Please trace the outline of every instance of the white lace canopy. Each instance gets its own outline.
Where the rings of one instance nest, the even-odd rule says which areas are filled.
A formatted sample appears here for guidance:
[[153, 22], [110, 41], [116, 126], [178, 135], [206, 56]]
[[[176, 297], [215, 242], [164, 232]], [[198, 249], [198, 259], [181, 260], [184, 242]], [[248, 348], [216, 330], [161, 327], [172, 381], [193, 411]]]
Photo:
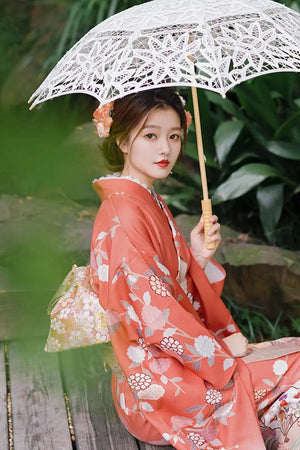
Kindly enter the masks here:
[[165, 85], [192, 86], [203, 88], [218, 92], [224, 96], [229, 89], [247, 79], [266, 73], [282, 71], [300, 71], [300, 14], [293, 10], [271, 0], [153, 0], [126, 10], [107, 19], [92, 29], [66, 53], [31, 97], [32, 108], [37, 104], [57, 96], [73, 93], [84, 93], [96, 97], [102, 104], [131, 93]]

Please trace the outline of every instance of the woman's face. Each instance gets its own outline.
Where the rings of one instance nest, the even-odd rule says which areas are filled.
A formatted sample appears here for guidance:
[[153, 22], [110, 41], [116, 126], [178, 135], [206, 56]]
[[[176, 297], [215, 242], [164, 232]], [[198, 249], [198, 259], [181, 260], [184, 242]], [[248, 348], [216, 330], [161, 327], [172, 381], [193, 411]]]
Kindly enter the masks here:
[[168, 107], [153, 109], [148, 115], [146, 120], [142, 126], [143, 119], [131, 132], [126, 142], [120, 143], [120, 148], [124, 154], [124, 166], [122, 172], [122, 176], [130, 176], [151, 187], [155, 179], [162, 179], [167, 177], [171, 171], [179, 155], [181, 148], [181, 142], [182, 130], [180, 124], [180, 118], [174, 109]]

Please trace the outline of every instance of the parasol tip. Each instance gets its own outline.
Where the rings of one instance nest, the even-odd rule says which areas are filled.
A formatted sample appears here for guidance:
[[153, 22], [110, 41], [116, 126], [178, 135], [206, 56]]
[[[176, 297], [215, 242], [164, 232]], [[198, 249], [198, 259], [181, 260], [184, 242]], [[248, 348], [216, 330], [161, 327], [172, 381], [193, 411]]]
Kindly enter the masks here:
[[35, 107], [36, 103], [32, 100], [34, 100], [34, 96], [32, 95], [27, 102], [30, 106], [29, 109], [30, 110], [31, 110]]

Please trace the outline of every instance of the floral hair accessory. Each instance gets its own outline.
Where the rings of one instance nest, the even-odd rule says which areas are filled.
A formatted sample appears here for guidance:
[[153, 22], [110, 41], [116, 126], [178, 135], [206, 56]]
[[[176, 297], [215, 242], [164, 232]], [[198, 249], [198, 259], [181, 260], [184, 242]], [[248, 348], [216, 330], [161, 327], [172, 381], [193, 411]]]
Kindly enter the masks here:
[[184, 110], [186, 118], [187, 128], [187, 130], [190, 126], [192, 122], [192, 116], [190, 112], [186, 110]]
[[[192, 122], [192, 116], [190, 112], [186, 110], [184, 110], [185, 115], [186, 117], [187, 129], [189, 128]], [[176, 93], [180, 100], [184, 109], [186, 102], [184, 98], [178, 93], [180, 92], [176, 92]]]
[[113, 108], [114, 102], [112, 101], [96, 109], [93, 114], [93, 122], [96, 126], [99, 137], [104, 138], [108, 137], [110, 132], [110, 128], [113, 122], [113, 120], [111, 116], [111, 113]]

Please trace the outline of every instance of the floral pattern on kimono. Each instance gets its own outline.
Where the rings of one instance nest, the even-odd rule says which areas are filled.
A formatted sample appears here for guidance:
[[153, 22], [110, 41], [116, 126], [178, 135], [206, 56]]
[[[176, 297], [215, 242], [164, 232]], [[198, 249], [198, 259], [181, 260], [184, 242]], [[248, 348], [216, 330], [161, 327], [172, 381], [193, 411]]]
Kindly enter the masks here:
[[[158, 196], [154, 199], [149, 191], [132, 180], [124, 179], [106, 178], [94, 181], [94, 187], [101, 197], [102, 203], [93, 228], [90, 265], [94, 284], [101, 306], [106, 312], [106, 319], [113, 348], [121, 369], [118, 375], [112, 376], [112, 393], [117, 412], [122, 422], [131, 433], [144, 441], [160, 444], [168, 442], [178, 449], [226, 449], [259, 450], [265, 448], [258, 419], [254, 393], [253, 375], [259, 362], [246, 363], [240, 358], [234, 358], [222, 339], [239, 330], [219, 296], [224, 282], [224, 270], [213, 260], [209, 267], [214, 279], [210, 282], [209, 277], [195, 261], [163, 200]], [[269, 360], [265, 367], [270, 385], [257, 383], [264, 399], [271, 385], [277, 387], [278, 378]], [[280, 376], [287, 388], [293, 384], [285, 376]]]

